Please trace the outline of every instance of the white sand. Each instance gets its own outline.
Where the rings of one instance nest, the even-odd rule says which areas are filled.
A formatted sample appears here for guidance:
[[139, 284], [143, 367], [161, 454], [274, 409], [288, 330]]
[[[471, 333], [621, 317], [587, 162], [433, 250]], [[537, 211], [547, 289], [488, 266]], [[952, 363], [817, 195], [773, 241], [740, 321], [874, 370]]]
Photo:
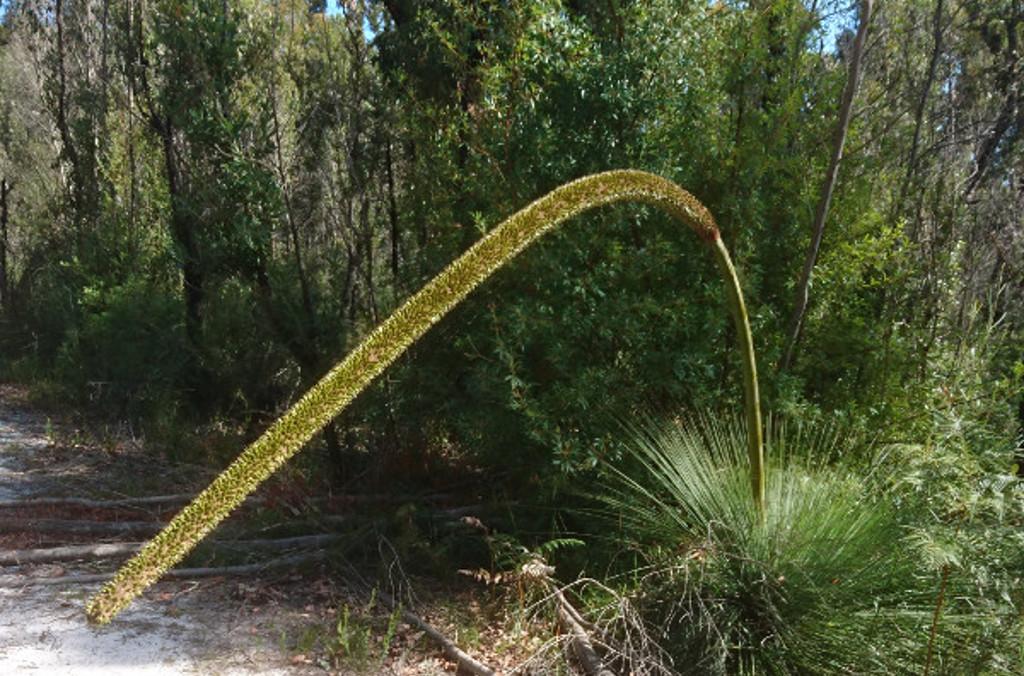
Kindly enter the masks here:
[[[99, 584], [35, 585], [0, 589], [0, 675], [35, 674], [42, 676], [148, 676], [182, 674], [237, 676], [252, 674], [309, 674], [313, 667], [290, 664], [286, 650], [280, 644], [280, 631], [273, 619], [254, 612], [240, 597], [227, 594], [239, 584], [228, 581], [197, 583], [174, 581], [158, 584], [106, 627], [96, 628], [87, 624], [83, 608], [88, 597], [99, 588]], [[27, 470], [30, 455], [48, 446], [44, 422], [36, 416], [0, 404], [0, 500], [43, 494], [58, 478], [45, 469]], [[74, 563], [60, 566], [12, 567], [0, 568], [4, 578], [11, 574], [26, 576], [96, 572]]]

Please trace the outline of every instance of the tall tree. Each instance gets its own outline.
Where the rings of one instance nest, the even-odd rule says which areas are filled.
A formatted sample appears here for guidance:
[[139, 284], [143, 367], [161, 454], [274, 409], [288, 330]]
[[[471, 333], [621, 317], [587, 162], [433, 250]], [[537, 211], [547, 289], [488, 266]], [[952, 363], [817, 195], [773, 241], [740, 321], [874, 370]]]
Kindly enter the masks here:
[[844, 88], [834, 134], [830, 162], [822, 187], [812, 226], [812, 236], [799, 282], [797, 286], [794, 308], [790, 322], [783, 355], [778, 365], [778, 371], [786, 371], [790, 366], [806, 315], [812, 273], [818, 258], [825, 227], [837, 180], [852, 112], [853, 102], [858, 87], [865, 44], [873, 7], [873, 0], [860, 0], [859, 22], [850, 57], [847, 81]]
[[0, 310], [7, 310], [10, 303], [8, 280], [8, 247], [9, 237], [8, 233], [9, 211], [9, 197], [11, 190], [11, 186], [6, 176], [0, 176]]

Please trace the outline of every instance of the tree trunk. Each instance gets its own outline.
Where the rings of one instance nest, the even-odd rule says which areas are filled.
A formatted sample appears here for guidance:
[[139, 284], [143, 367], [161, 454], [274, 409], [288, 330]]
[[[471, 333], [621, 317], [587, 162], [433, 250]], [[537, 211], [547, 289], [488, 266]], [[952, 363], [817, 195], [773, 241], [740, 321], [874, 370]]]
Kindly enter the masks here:
[[185, 309], [185, 323], [186, 333], [195, 358], [201, 354], [203, 317], [202, 312], [202, 305], [204, 297], [204, 276], [200, 260], [199, 248], [191, 218], [185, 212], [184, 197], [182, 189], [180, 169], [174, 147], [174, 132], [170, 120], [163, 118], [155, 118], [153, 125], [161, 138], [171, 210], [171, 229], [175, 240], [182, 249], [183, 292]]
[[935, 79], [938, 61], [942, 48], [942, 20], [944, 5], [944, 0], [937, 0], [933, 20], [933, 46], [925, 79], [915, 111], [914, 131], [910, 153], [907, 163], [907, 170], [899, 194], [899, 198], [893, 207], [898, 210], [904, 203], [917, 166], [923, 119], [928, 97]]
[[400, 235], [398, 211], [394, 177], [391, 138], [387, 139], [385, 147], [385, 157], [388, 204], [388, 211], [390, 226], [390, 235], [391, 255], [390, 260], [393, 284], [397, 288], [399, 279]]
[[277, 170], [293, 252], [305, 318], [304, 334], [306, 342], [315, 350], [316, 340], [316, 314], [302, 256], [301, 242], [292, 202], [290, 185], [282, 151], [282, 137], [277, 103], [278, 97], [275, 78], [270, 79], [271, 88], [270, 95], [272, 111], [272, 123]]
[[[148, 127], [160, 141], [164, 164], [170, 208], [170, 232], [182, 255], [183, 299], [185, 311], [185, 328], [190, 350], [189, 358], [192, 363], [189, 373], [190, 385], [194, 392], [201, 393], [206, 389], [206, 378], [200, 364], [203, 319], [202, 306], [205, 295], [204, 273], [193, 218], [187, 213], [181, 163], [175, 148], [175, 127], [170, 115], [161, 110], [151, 88], [147, 72], [149, 67], [143, 25], [145, 10], [143, 3], [130, 2], [128, 15], [127, 76], [130, 96], [128, 115], [130, 121], [137, 93], [145, 104]], [[135, 219], [137, 175], [134, 140], [130, 135], [129, 140], [131, 182], [130, 218]]]
[[1016, 473], [1018, 477], [1024, 477], [1024, 393], [1020, 397], [1018, 407], [1018, 430], [1017, 443], [1014, 455], [1014, 459], [1017, 465]]
[[0, 509], [47, 508], [106, 509], [140, 508], [157, 506], [180, 505], [190, 501], [196, 496], [187, 493], [166, 495], [120, 498], [107, 500], [73, 497], [33, 497], [9, 500], [0, 500]]
[[[75, 241], [80, 253], [84, 244], [85, 225], [98, 218], [100, 200], [98, 166], [99, 139], [96, 134], [102, 107], [106, 105], [106, 90], [101, 88], [100, 96], [83, 96], [83, 90], [92, 94], [96, 85], [88, 75], [73, 71], [69, 75], [67, 54], [89, 51], [88, 38], [83, 35], [81, 13], [89, 10], [72, 5], [79, 15], [72, 15], [71, 30], [66, 26], [65, 5], [64, 0], [55, 0], [53, 14], [55, 32], [54, 59], [56, 90], [53, 101], [54, 119], [60, 142], [59, 162], [65, 163], [70, 171], [70, 194]], [[69, 79], [78, 86], [69, 88]]]
[[791, 365], [795, 348], [801, 333], [809, 299], [809, 287], [812, 273], [819, 253], [825, 225], [838, 174], [852, 111], [852, 105], [858, 84], [867, 31], [873, 7], [873, 0], [862, 0], [860, 7], [860, 20], [854, 43], [847, 81], [844, 89], [833, 141], [831, 161], [822, 188], [814, 219], [812, 240], [808, 250], [800, 282], [797, 288], [796, 301], [790, 324], [785, 351], [778, 365], [778, 372], [786, 371]]
[[[278, 340], [286, 347], [299, 366], [301, 378], [307, 387], [315, 383], [325, 369], [316, 344], [311, 334], [301, 333], [297, 335], [288, 328], [275, 303], [273, 289], [265, 267], [260, 266], [253, 281], [253, 291], [259, 305]], [[335, 422], [331, 421], [324, 427], [323, 436], [329, 458], [336, 477], [340, 479], [344, 476], [344, 454], [339, 438]]]
[[8, 292], [8, 244], [9, 196], [11, 189], [11, 185], [4, 176], [0, 181], [0, 310], [8, 310], [10, 303]]
[[77, 193], [78, 168], [79, 162], [76, 149], [72, 138], [67, 117], [67, 90], [65, 60], [65, 44], [62, 0], [55, 0], [54, 11], [54, 18], [56, 34], [56, 46], [57, 90], [55, 105], [55, 120], [61, 143], [61, 152], [72, 166], [72, 189]]
[[56, 99], [53, 103], [55, 108], [55, 122], [60, 140], [60, 159], [62, 164], [65, 160], [70, 167], [70, 187], [70, 193], [74, 216], [73, 222], [76, 251], [80, 253], [82, 248], [81, 224], [79, 218], [82, 212], [82, 195], [80, 181], [80, 163], [67, 118], [67, 82], [65, 62], [65, 40], [63, 4], [62, 0], [55, 0], [54, 9], [54, 21], [56, 34], [55, 57], [57, 84]]

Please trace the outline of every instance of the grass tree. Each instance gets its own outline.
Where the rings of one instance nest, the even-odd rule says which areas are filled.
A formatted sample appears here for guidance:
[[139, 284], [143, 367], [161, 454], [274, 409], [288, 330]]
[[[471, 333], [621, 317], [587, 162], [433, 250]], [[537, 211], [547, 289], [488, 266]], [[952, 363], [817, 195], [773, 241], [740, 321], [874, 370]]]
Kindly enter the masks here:
[[755, 358], [748, 318], [736, 272], [711, 214], [695, 197], [672, 182], [652, 174], [633, 170], [616, 170], [585, 177], [559, 187], [502, 222], [410, 298], [292, 406], [157, 535], [141, 549], [89, 603], [86, 612], [92, 621], [105, 624], [185, 555], [282, 464], [294, 455], [409, 347], [483, 281], [538, 238], [565, 221], [589, 209], [624, 202], [640, 202], [660, 208], [691, 229], [706, 243], [717, 263], [725, 285], [728, 305], [736, 326], [743, 369], [751, 508], [763, 520], [765, 516], [765, 472], [761, 418]]
[[[919, 546], [907, 537], [907, 526], [889, 489], [897, 479], [878, 466], [869, 473], [832, 463], [833, 458], [854, 453], [856, 436], [841, 428], [797, 423], [766, 425], [767, 496], [772, 510], [759, 515], [747, 497], [744, 426], [728, 416], [690, 415], [673, 422], [641, 421], [627, 431], [631, 471], [611, 469], [608, 480], [595, 495], [616, 549], [627, 548], [638, 555], [625, 584], [653, 635], [683, 674], [919, 673], [933, 649], [949, 673], [976, 673], [969, 665], [984, 653], [985, 613], [965, 614], [960, 610], [938, 617], [934, 577], [923, 573]], [[965, 598], [972, 592], [962, 587], [955, 593]]]

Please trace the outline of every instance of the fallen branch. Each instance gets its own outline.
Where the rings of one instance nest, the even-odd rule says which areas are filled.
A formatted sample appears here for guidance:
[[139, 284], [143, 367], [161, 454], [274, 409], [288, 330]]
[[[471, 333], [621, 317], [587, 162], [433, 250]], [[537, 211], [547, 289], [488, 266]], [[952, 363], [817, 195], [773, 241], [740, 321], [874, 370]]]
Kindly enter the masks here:
[[97, 535], [114, 536], [137, 535], [148, 536], [159, 531], [165, 525], [159, 522], [145, 521], [86, 521], [51, 519], [34, 519], [0, 518], [0, 533], [17, 533], [21, 532], [93, 534]]
[[108, 500], [100, 500], [72, 497], [49, 497], [27, 498], [12, 500], [0, 500], [0, 508], [73, 507], [95, 509], [110, 509], [182, 504], [187, 503], [195, 496], [191, 494], [173, 494], [169, 495], [124, 498]]
[[583, 625], [582, 617], [566, 598], [563, 592], [552, 584], [553, 594], [557, 604], [557, 611], [559, 618], [565, 629], [570, 635], [575, 654], [585, 672], [590, 676], [615, 676], [614, 672], [607, 668], [591, 642], [589, 634]]
[[0, 552], [0, 565], [18, 565], [32, 563], [45, 563], [74, 560], [93, 560], [122, 557], [132, 554], [140, 548], [142, 543], [133, 542], [129, 543], [113, 543], [78, 545], [20, 550], [12, 550]]
[[[0, 500], [0, 509], [34, 508], [41, 507], [75, 507], [93, 509], [112, 509], [185, 504], [193, 499], [196, 495], [183, 493], [164, 495], [118, 498], [105, 500], [75, 497], [33, 497], [9, 500]], [[377, 494], [345, 494], [304, 498], [302, 502], [312, 505], [326, 504], [331, 505], [419, 502], [440, 502], [452, 499], [450, 494], [432, 494], [420, 496]], [[246, 504], [271, 504], [278, 502], [271, 498], [257, 496], [248, 498]]]
[[408, 610], [402, 609], [401, 614], [405, 621], [417, 627], [440, 644], [447, 657], [459, 665], [460, 670], [466, 671], [477, 676], [494, 676], [497, 672], [474, 658], [462, 650], [449, 639], [417, 615]]
[[[319, 551], [282, 557], [266, 562], [233, 566], [172, 569], [164, 574], [161, 579], [191, 579], [207, 577], [234, 576], [265, 572], [270, 570], [299, 565], [321, 560], [327, 556], [325, 552]], [[0, 588], [13, 588], [29, 586], [44, 586], [74, 584], [85, 584], [108, 581], [114, 577], [114, 573], [99, 573], [58, 577], [34, 578], [17, 575], [0, 576]]]
[[598, 634], [603, 636], [602, 630], [594, 624], [585, 619], [581, 613], [568, 601], [564, 594], [563, 590], [552, 583], [550, 588], [561, 609], [568, 613], [573, 620], [590, 634]]
[[459, 665], [459, 670], [467, 672], [476, 676], [495, 676], [497, 671], [480, 662], [462, 650], [452, 641], [431, 625], [410, 610], [403, 608], [388, 593], [377, 590], [377, 598], [393, 609], [399, 608], [402, 617], [406, 622], [417, 627], [441, 646], [446, 656]]
[[[45, 563], [75, 560], [85, 560], [89, 561], [127, 556], [139, 550], [143, 543], [139, 542], [115, 543], [76, 545], [0, 552], [0, 565], [19, 565], [33, 563]], [[302, 548], [323, 547], [342, 539], [342, 535], [328, 534], [273, 539], [214, 541], [209, 544], [214, 549], [277, 551]]]

